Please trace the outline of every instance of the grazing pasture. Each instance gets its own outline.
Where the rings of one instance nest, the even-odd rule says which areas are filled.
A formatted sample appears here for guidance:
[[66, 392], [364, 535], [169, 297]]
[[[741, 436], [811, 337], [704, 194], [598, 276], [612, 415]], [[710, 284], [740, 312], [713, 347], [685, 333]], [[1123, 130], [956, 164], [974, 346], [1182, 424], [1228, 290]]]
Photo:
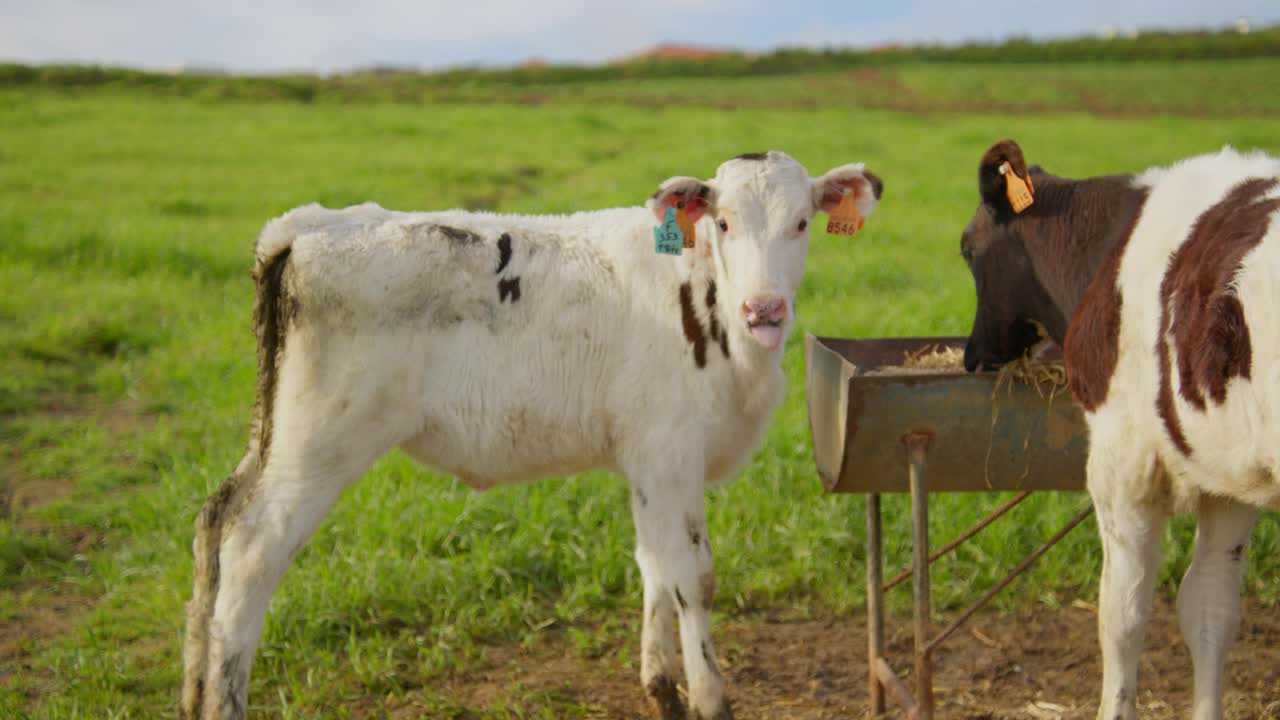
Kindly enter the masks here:
[[[728, 640], [727, 673], [740, 717], [766, 717], [765, 704], [792, 699], [785, 674], [759, 669], [803, 654], [786, 629], [820, 622], [812, 643], [861, 645], [862, 501], [855, 497], [822, 497], [810, 455], [803, 397], [802, 333], [864, 336], [967, 333], [975, 293], [958, 253], [960, 232], [972, 211], [977, 158], [998, 136], [1015, 135], [1049, 170], [1067, 177], [1130, 171], [1231, 144], [1280, 153], [1275, 84], [1276, 60], [1220, 64], [1144, 65], [1139, 94], [1121, 65], [1102, 70], [1106, 115], [1062, 111], [1063, 102], [1000, 105], [977, 115], [970, 103], [918, 115], [827, 101], [796, 103], [753, 90], [753, 102], [723, 102], [690, 91], [674, 106], [665, 90], [640, 103], [606, 93], [544, 97], [538, 105], [479, 102], [346, 104], [156, 96], [141, 90], [0, 88], [0, 390], [0, 716], [49, 718], [158, 717], [175, 712], [180, 678], [183, 606], [191, 590], [191, 525], [202, 501], [233, 468], [244, 449], [255, 375], [251, 269], [253, 240], [266, 220], [307, 201], [339, 206], [371, 200], [398, 209], [468, 208], [541, 214], [642, 203], [659, 181], [673, 175], [711, 176], [720, 160], [746, 151], [784, 149], [816, 174], [850, 159], [866, 163], [886, 181], [881, 205], [857, 238], [825, 237], [818, 221], [785, 360], [789, 391], [761, 449], [741, 477], [708, 493], [707, 512], [718, 579], [716, 637]], [[626, 485], [617, 477], [591, 474], [478, 493], [392, 453], [346, 493], [286, 577], [274, 600], [252, 679], [253, 717], [611, 717], [639, 707], [637, 633], [641, 599]], [[1084, 494], [1044, 494], [936, 566], [933, 593], [943, 609], [963, 603], [1083, 505]], [[1026, 618], [1053, 611], [1088, 615], [1101, 559], [1094, 527], [1080, 529], [1002, 597], [1005, 608]], [[1251, 603], [1274, 609], [1280, 598], [1280, 522], [1268, 513], [1259, 522], [1245, 589]], [[791, 684], [861, 708], [862, 666], [834, 660], [824, 675]], [[936, 497], [931, 516], [935, 538], [955, 534], [1002, 497]], [[1190, 521], [1182, 517], [1171, 526], [1160, 592], [1164, 598], [1187, 565]], [[908, 520], [900, 497], [885, 503], [889, 564], [906, 562]], [[912, 69], [915, 92], [930, 97], [969, 95], [941, 66]], [[1005, 87], [1011, 68], [965, 67], [954, 79], [974, 87]], [[1086, 68], [1030, 67], [1038, 88], [1065, 87]], [[635, 697], [611, 705], [601, 687], [610, 676]], [[1072, 668], [1095, 660], [1095, 648], [1079, 640]], [[828, 717], [796, 700], [791, 717]], [[1129, 96], [1176, 97], [1170, 108]], [[840, 93], [863, 92], [854, 75]], [[1154, 105], [1183, 114], [1146, 115]], [[1277, 687], [1274, 671], [1256, 687]]]

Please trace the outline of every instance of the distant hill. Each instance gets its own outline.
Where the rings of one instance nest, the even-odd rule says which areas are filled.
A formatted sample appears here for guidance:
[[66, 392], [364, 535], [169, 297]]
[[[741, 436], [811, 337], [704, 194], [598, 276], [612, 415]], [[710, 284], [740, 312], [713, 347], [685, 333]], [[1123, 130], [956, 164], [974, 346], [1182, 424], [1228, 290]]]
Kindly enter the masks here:
[[653, 61], [690, 60], [704, 60], [725, 58], [744, 54], [739, 51], [721, 48], [674, 44], [661, 44], [652, 48], [613, 60], [609, 64], [622, 64]]
[[537, 58], [511, 68], [458, 68], [434, 72], [380, 66], [331, 76], [298, 73], [263, 76], [208, 75], [186, 72], [164, 73], [96, 66], [0, 64], [0, 86], [43, 86], [68, 89], [103, 86], [133, 88], [162, 93], [230, 98], [277, 98], [305, 103], [325, 98], [346, 101], [373, 99], [416, 102], [434, 99], [477, 100], [505, 97], [536, 103], [553, 96], [576, 93], [583, 84], [629, 79], [737, 78], [869, 70], [910, 64], [1051, 65], [1066, 67], [1072, 64], [1280, 58], [1280, 24], [1258, 29], [1234, 27], [1192, 31], [1144, 31], [1125, 36], [1087, 36], [1039, 41], [1015, 37], [1001, 42], [957, 45], [882, 46], [866, 49], [838, 48], [782, 48], [762, 53], [749, 53], [727, 48], [666, 44], [601, 65], [554, 65]]

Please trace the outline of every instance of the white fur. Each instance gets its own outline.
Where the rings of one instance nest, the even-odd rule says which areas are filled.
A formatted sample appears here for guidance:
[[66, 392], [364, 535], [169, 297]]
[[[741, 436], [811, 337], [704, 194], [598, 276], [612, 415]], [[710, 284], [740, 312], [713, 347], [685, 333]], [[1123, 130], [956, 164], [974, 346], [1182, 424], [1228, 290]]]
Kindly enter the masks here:
[[1105, 402], [1087, 416], [1091, 441], [1087, 480], [1097, 511], [1104, 552], [1099, 624], [1105, 666], [1099, 720], [1130, 720], [1136, 716], [1137, 666], [1160, 560], [1159, 543], [1168, 513], [1193, 508], [1199, 517], [1194, 560], [1180, 587], [1178, 605], [1182, 632], [1196, 667], [1194, 720], [1220, 719], [1223, 661], [1238, 623], [1239, 585], [1244, 566], [1243, 555], [1259, 507], [1280, 507], [1280, 459], [1276, 442], [1280, 435], [1280, 325], [1273, 316], [1280, 300], [1280, 215], [1275, 215], [1260, 245], [1246, 256], [1235, 283], [1245, 313], [1252, 345], [1252, 379], [1232, 379], [1222, 406], [1209, 399], [1204, 412], [1180, 398], [1176, 343], [1168, 342], [1176, 409], [1192, 453], [1188, 459], [1175, 447], [1155, 407], [1159, 384], [1157, 345], [1161, 310], [1160, 287], [1171, 257], [1184, 242], [1197, 218], [1245, 179], [1280, 177], [1280, 160], [1258, 153], [1245, 156], [1229, 148], [1216, 154], [1197, 157], [1139, 175], [1134, 182], [1150, 192], [1121, 262], [1118, 285], [1122, 298], [1118, 361]]
[[[672, 615], [677, 609], [690, 706], [702, 718], [730, 717], [709, 631], [713, 567], [702, 505], [705, 484], [731, 475], [751, 457], [783, 395], [782, 353], [754, 343], [738, 309], [745, 299], [768, 293], [787, 299], [786, 333], [794, 322], [795, 293], [803, 272], [810, 233], [797, 225], [814, 217], [814, 188], [835, 180], [867, 192], [860, 166], [839, 168], [829, 177], [810, 180], [804, 168], [781, 152], [761, 160], [733, 160], [721, 165], [714, 180], [671, 179], [662, 188], [707, 186], [712, 208], [697, 224], [698, 246], [678, 257], [655, 254], [652, 230], [665, 193], [646, 208], [614, 209], [548, 218], [463, 212], [400, 213], [369, 204], [335, 211], [312, 205], [296, 209], [266, 225], [255, 251], [262, 265], [289, 250], [283, 283], [298, 310], [285, 335], [267, 463], [237, 517], [221, 532], [221, 579], [209, 628], [206, 718], [237, 717], [269, 599], [283, 571], [342, 490], [392, 446], [477, 488], [596, 468], [619, 471], [630, 481], [645, 605], [641, 677], [646, 686], [676, 676]], [[689, 282], [699, 322], [709, 328], [706, 292], [715, 282], [720, 323], [728, 334], [729, 357], [709, 338], [704, 367], [698, 368], [681, 322], [680, 285]], [[511, 236], [512, 257], [500, 273], [497, 242], [503, 232]], [[475, 234], [477, 242], [452, 242], [437, 229], [442, 225]], [[520, 298], [501, 300], [497, 283], [519, 278]], [[725, 234], [716, 225], [722, 217], [731, 225]]]

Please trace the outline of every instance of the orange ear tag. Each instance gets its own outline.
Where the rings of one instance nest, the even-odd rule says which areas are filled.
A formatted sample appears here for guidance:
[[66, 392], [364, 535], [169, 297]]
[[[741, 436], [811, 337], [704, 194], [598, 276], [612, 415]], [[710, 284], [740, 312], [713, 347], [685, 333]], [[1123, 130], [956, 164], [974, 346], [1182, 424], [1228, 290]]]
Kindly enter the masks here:
[[829, 213], [829, 220], [826, 230], [828, 234], [838, 235], [855, 236], [863, 227], [865, 220], [856, 207], [855, 200], [855, 193], [851, 190], [844, 194], [838, 206]]
[[1029, 178], [1024, 181], [1017, 173], [1012, 170], [1010, 163], [1006, 161], [1000, 167], [998, 172], [1006, 178], [1006, 191], [1009, 202], [1015, 213], [1020, 213], [1033, 204], [1034, 200], [1034, 187]]
[[682, 244], [684, 248], [691, 249], [695, 247], [695, 223], [688, 218], [683, 201], [677, 205], [676, 222], [683, 234], [684, 239]]

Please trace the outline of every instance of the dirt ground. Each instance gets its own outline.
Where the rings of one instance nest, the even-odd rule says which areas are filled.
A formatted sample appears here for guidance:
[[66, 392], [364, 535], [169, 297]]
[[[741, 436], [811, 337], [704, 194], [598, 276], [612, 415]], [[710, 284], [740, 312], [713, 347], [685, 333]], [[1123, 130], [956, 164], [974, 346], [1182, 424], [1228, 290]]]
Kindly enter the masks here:
[[[935, 665], [936, 718], [975, 720], [1094, 718], [1099, 679], [1095, 610], [1085, 603], [1055, 610], [1045, 608], [1006, 613], [984, 610], [941, 647]], [[715, 632], [738, 720], [823, 720], [867, 716], [866, 627], [862, 616], [805, 618], [776, 614], [739, 622], [719, 623]], [[512, 700], [523, 697], [559, 716], [554, 708], [584, 708], [587, 718], [650, 718], [640, 690], [637, 667], [618, 658], [636, 656], [618, 649], [639, 639], [619, 637], [610, 647], [594, 648], [587, 655], [568, 635], [554, 633], [531, 650], [515, 646], [488, 646], [478, 667], [452, 676], [433, 689], [448, 698], [454, 718], [478, 717], [498, 699], [508, 707], [535, 708]], [[1246, 598], [1240, 634], [1228, 662], [1227, 720], [1280, 720], [1280, 610], [1262, 608]], [[1179, 634], [1172, 600], [1158, 597], [1141, 666], [1140, 718], [1189, 718], [1192, 685], [1190, 660]], [[887, 628], [891, 664], [908, 685], [912, 642], [909, 617], [894, 617]], [[383, 706], [394, 717], [421, 717], [425, 709], [409, 695], [400, 708]], [[892, 709], [887, 718], [905, 717]]]

